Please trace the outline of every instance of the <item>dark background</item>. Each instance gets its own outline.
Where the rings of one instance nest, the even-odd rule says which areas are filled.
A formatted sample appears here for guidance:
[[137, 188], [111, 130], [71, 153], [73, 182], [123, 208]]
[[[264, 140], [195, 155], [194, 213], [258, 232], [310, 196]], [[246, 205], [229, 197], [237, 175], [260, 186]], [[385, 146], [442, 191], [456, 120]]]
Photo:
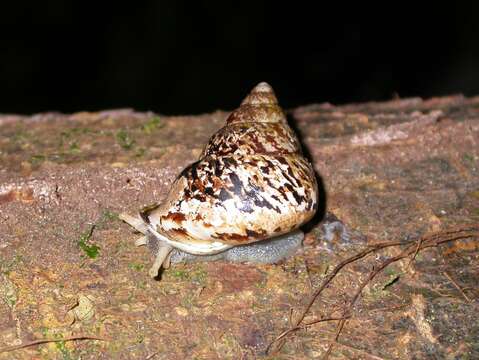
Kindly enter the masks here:
[[382, 5], [351, 4], [337, 2], [307, 2], [213, 1], [141, 1], [128, 3], [101, 1], [91, 2], [53, 1], [3, 2], [0, 8], [0, 113], [31, 113], [47, 111], [70, 112], [128, 107], [168, 114], [200, 113], [236, 107], [243, 96], [259, 81], [267, 81], [274, 87], [284, 108], [316, 102], [346, 103], [414, 96], [428, 97], [456, 93], [462, 93], [469, 96], [479, 94], [479, 1], [425, 4], [401, 2], [386, 2]]

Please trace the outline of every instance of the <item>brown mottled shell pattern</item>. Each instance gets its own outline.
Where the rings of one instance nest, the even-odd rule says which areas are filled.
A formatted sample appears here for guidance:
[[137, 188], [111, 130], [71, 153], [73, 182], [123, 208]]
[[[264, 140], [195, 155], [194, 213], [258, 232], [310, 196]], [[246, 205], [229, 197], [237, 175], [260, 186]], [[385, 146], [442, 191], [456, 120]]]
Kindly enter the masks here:
[[258, 241], [290, 232], [311, 219], [317, 208], [317, 183], [311, 164], [302, 156], [299, 143], [294, 133], [287, 123], [285, 115], [279, 106], [272, 88], [267, 83], [261, 83], [255, 87], [238, 108], [228, 117], [226, 125], [211, 137], [199, 160], [182, 171], [175, 181], [165, 201], [156, 207], [143, 212], [141, 217], [161, 235], [169, 239], [170, 245], [195, 254], [207, 254], [216, 252], [220, 249]]

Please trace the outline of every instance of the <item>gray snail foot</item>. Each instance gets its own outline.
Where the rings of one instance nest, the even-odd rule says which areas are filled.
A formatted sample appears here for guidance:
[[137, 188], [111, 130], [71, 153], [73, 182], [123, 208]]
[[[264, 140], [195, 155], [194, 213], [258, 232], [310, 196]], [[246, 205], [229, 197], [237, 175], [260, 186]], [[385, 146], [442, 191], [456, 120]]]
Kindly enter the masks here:
[[243, 262], [247, 262], [265, 264], [269, 264], [276, 263], [294, 254], [298, 248], [300, 248], [305, 234], [300, 230], [296, 230], [290, 233], [250, 244], [236, 246], [217, 254], [211, 255], [194, 255], [175, 249], [172, 251], [170, 261], [173, 263], [182, 263], [199, 262], [214, 261]]

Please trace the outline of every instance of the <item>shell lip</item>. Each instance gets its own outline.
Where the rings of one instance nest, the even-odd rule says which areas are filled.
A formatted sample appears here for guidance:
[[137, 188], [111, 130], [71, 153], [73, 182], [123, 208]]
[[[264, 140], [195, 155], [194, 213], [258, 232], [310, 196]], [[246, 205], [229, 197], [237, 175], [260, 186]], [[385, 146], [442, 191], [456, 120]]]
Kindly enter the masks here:
[[153, 225], [152, 223], [147, 224], [148, 233], [154, 237], [158, 240], [166, 243], [173, 247], [185, 252], [192, 254], [199, 255], [215, 254], [226, 250], [232, 247], [232, 245], [226, 244], [219, 241], [215, 241], [206, 243], [196, 243], [192, 244], [185, 242], [176, 241], [171, 239], [167, 236], [162, 234], [156, 230], [153, 221]]

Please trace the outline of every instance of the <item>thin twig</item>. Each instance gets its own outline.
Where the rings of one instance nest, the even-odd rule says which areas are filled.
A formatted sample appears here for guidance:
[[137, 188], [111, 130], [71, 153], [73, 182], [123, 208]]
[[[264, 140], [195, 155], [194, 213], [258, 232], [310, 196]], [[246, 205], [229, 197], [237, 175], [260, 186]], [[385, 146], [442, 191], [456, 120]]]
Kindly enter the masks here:
[[309, 291], [312, 292], [314, 287], [313, 288], [313, 284], [311, 276], [309, 269], [309, 267], [306, 259], [304, 257], [302, 258], [305, 266], [305, 270], [307, 275], [309, 286]]
[[405, 257], [404, 252], [399, 255], [395, 257], [386, 260], [378, 267], [373, 269], [367, 279], [363, 281], [350, 302], [348, 306], [344, 311], [343, 315], [343, 319], [338, 323], [337, 330], [333, 341], [329, 345], [328, 349], [323, 358], [324, 359], [328, 358], [332, 350], [334, 342], [336, 343], [343, 328], [345, 324], [347, 319], [344, 317], [347, 315], [351, 316], [352, 309], [357, 300], [362, 292], [362, 291], [367, 284], [374, 279], [374, 277], [378, 274], [385, 268], [392, 263], [401, 259]]
[[145, 360], [150, 360], [154, 358], [154, 357], [160, 353], [160, 351], [156, 351], [158, 352], [155, 352], [145, 358]]
[[325, 356], [326, 359], [331, 352], [333, 343], [337, 341], [346, 321], [351, 315], [351, 310], [363, 289], [379, 272], [392, 263], [412, 255], [414, 259], [419, 251], [430, 247], [434, 247], [447, 242], [470, 238], [479, 236], [479, 224], [475, 224], [464, 227], [456, 227], [438, 233], [427, 234], [416, 240], [400, 241], [394, 241], [378, 243], [371, 246], [351, 257], [346, 259], [339, 263], [323, 281], [316, 291], [312, 295], [300, 316], [296, 320], [289, 329], [283, 332], [272, 341], [267, 348], [267, 352], [271, 354], [280, 350], [284, 344], [287, 335], [297, 330], [303, 320], [321, 293], [335, 277], [343, 267], [349, 264], [365, 257], [380, 250], [390, 247], [403, 245], [407, 245], [400, 255], [386, 260], [373, 270], [365, 282], [364, 281], [350, 302], [348, 308], [344, 311], [343, 316], [338, 324], [336, 334], [334, 339], [331, 343]]
[[[418, 251], [432, 247], [436, 247], [441, 244], [453, 241], [470, 238], [474, 236], [479, 236], [479, 224], [476, 228], [465, 230], [460, 229], [456, 231], [450, 231], [442, 233], [437, 233], [427, 236], [420, 238], [421, 244]], [[351, 300], [348, 306], [345, 310], [343, 315], [351, 315], [352, 309], [364, 288], [368, 283], [374, 279], [374, 277], [391, 264], [407, 257], [417, 252], [413, 249], [415, 244], [411, 244], [398, 255], [394, 257], [385, 260], [376, 268], [372, 271], [368, 277], [360, 286]], [[337, 341], [347, 319], [343, 319], [338, 324], [335, 338], [331, 341], [325, 354], [323, 357], [324, 360], [328, 359], [334, 345]], [[444, 237], [440, 236], [444, 234], [446, 235]]]
[[289, 329], [280, 334], [275, 340], [279, 340], [284, 337], [295, 331], [303, 329], [311, 325], [322, 322], [335, 321], [341, 320], [344, 318], [342, 317], [328, 317], [330, 318], [326, 318], [316, 319], [300, 326], [298, 326]]
[[[397, 240], [396, 242], [385, 242], [376, 244], [371, 246], [351, 257], [346, 259], [338, 264], [331, 272], [323, 281], [316, 291], [312, 295], [308, 303], [302, 313], [291, 326], [291, 329], [297, 328], [304, 319], [304, 318], [309, 311], [311, 307], [317, 299], [321, 293], [334, 278], [341, 269], [347, 265], [364, 257], [374, 252], [384, 248], [392, 246], [397, 246], [405, 243]], [[284, 339], [278, 336], [268, 345], [267, 350], [268, 353], [274, 353], [280, 350], [284, 344]]]
[[451, 282], [458, 290], [460, 292], [467, 302], [471, 302], [471, 300], [466, 294], [464, 291], [452, 277], [445, 271], [443, 273]]
[[417, 242], [417, 246], [415, 251], [413, 255], [410, 259], [406, 267], [406, 269], [409, 269], [413, 261], [415, 261], [416, 257], [418, 253], [423, 240], [422, 236]]
[[111, 341], [108, 339], [100, 337], [83, 335], [78, 336], [74, 336], [61, 339], [39, 339], [28, 342], [18, 345], [5, 347], [0, 349], [0, 353], [15, 351], [21, 349], [33, 346], [47, 343], [64, 342], [74, 341], [81, 340], [90, 340], [107, 341]]

